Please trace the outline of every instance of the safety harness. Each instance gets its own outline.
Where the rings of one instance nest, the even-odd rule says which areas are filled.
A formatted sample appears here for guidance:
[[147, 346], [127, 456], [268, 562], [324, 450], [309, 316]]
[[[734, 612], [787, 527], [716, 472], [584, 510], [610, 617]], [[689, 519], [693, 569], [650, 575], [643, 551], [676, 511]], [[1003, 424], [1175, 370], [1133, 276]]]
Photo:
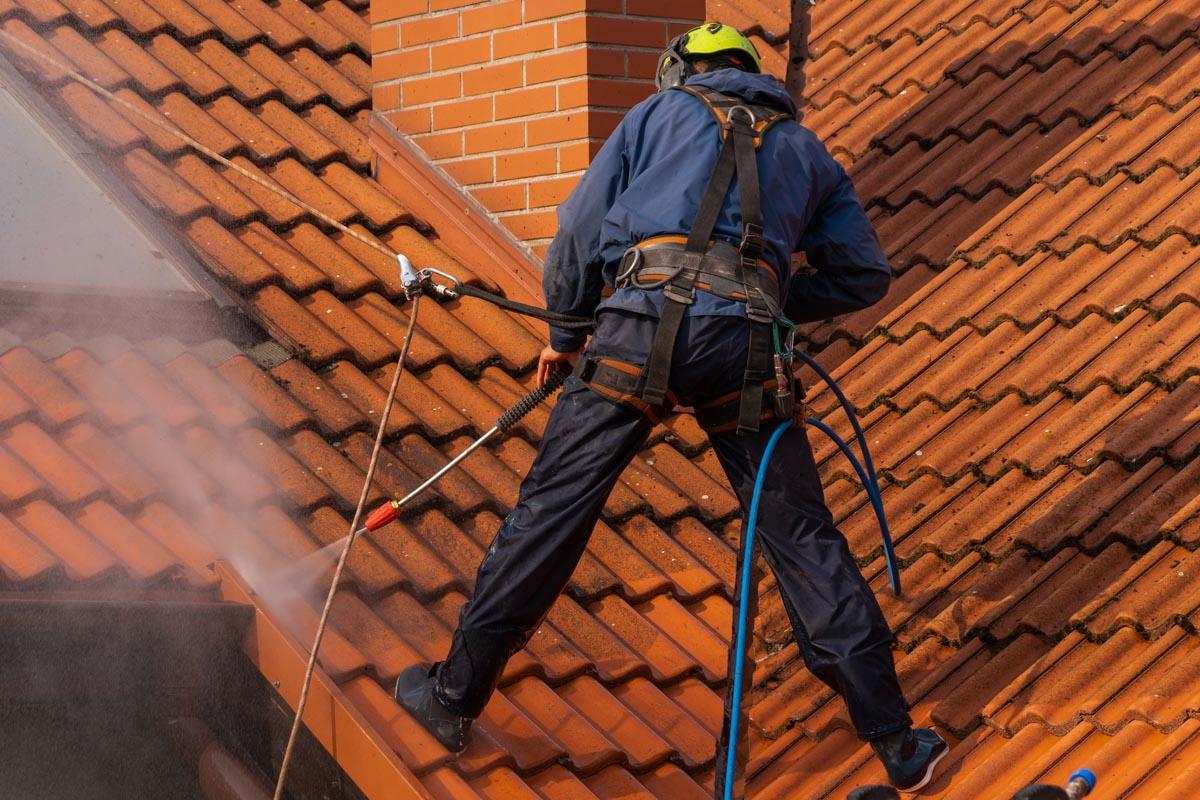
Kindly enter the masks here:
[[[676, 401], [668, 389], [674, 345], [687, 308], [695, 301], [697, 289], [744, 303], [750, 323], [748, 355], [741, 389], [695, 409], [698, 424], [711, 433], [735, 429], [738, 435], [757, 434], [763, 419], [792, 417], [796, 389], [791, 372], [791, 326], [783, 317], [778, 274], [762, 257], [765, 250], [757, 154], [769, 127], [792, 116], [777, 107], [753, 104], [700, 85], [672, 87], [700, 99], [717, 121], [721, 140], [719, 155], [688, 235], [655, 236], [630, 248], [620, 260], [615, 288], [630, 286], [647, 290], [662, 288], [666, 299], [646, 363], [640, 366], [606, 358], [580, 357], [575, 374], [598, 393], [633, 406], [656, 422]], [[738, 244], [712, 240], [714, 228], [735, 174], [738, 182], [743, 234]], [[780, 336], [781, 324], [789, 329], [786, 347]]]

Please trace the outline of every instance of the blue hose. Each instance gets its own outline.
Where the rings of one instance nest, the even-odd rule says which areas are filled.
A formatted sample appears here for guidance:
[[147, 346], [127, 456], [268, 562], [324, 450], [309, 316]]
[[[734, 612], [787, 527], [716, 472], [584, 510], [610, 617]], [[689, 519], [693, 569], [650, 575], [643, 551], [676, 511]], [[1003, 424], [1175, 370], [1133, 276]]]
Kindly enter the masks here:
[[[783, 434], [794, 423], [790, 419], [782, 422], [772, 433], [760, 460], [743, 535], [742, 560], [739, 569], [738, 610], [736, 625], [734, 671], [732, 676], [729, 731], [724, 778], [724, 799], [732, 800], [742, 692], [744, 679], [743, 671], [746, 649], [749, 597], [753, 559], [753, 547], [761, 496], [770, 459]], [[835, 443], [851, 464], [868, 494], [880, 525], [885, 558], [893, 592], [898, 595], [901, 591], [900, 576], [878, 485], [865, 436], [857, 418], [840, 389], [828, 374], [805, 354], [798, 352], [833, 389], [851, 421], [863, 453], [864, 467], [847, 443], [829, 425], [813, 417], [808, 417], [807, 422], [822, 431]]]
[[769, 461], [783, 433], [794, 423], [789, 419], [780, 423], [769, 439], [759, 464], [742, 544], [743, 558], [740, 566], [738, 608], [733, 681], [731, 688], [732, 698], [728, 743], [729, 751], [726, 756], [724, 791], [726, 800], [732, 799], [743, 677], [743, 663], [745, 659], [747, 615], [753, 558], [753, 545], [761, 495]]
[[794, 354], [811, 367], [834, 393], [852, 426], [862, 454], [861, 466], [847, 445], [830, 427], [811, 417], [807, 420], [828, 435], [851, 462], [871, 501], [880, 526], [883, 552], [893, 593], [899, 595], [901, 591], [899, 568], [882, 501], [881, 491], [865, 433], [853, 408], [839, 386], [829, 373], [810, 355], [800, 350], [794, 350]]
[[901, 592], [900, 575], [896, 561], [882, 500], [877, 488], [872, 492], [871, 473], [867, 473], [849, 446], [832, 428], [822, 421], [810, 416], [806, 422], [825, 433], [839, 448], [851, 464], [867, 492], [879, 522], [883, 544], [883, 549], [892, 590], [898, 596]]

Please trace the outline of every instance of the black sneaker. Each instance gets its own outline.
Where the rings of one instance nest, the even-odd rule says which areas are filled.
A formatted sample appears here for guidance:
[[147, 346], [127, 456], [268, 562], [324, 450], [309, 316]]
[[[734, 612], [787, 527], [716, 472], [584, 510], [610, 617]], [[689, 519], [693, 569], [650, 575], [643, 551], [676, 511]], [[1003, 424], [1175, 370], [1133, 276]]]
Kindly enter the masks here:
[[912, 793], [923, 788], [931, 781], [936, 766], [949, 751], [948, 745], [942, 737], [934, 731], [926, 728], [910, 728], [871, 742], [873, 748], [886, 769], [889, 780], [895, 788]]
[[451, 753], [458, 754], [465, 750], [467, 745], [466, 739], [472, 720], [455, 714], [444, 707], [434, 696], [434, 669], [427, 670], [419, 665], [412, 665], [401, 672], [395, 686], [395, 697], [399, 705], [419, 722]]

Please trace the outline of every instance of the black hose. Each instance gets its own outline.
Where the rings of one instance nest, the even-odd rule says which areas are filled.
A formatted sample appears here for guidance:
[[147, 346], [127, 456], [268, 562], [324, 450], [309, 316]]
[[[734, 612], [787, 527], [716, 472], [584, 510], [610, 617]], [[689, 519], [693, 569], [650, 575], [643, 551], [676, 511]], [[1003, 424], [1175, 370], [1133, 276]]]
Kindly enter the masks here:
[[518, 422], [543, 401], [560, 388], [571, 373], [570, 369], [560, 369], [551, 374], [544, 385], [529, 392], [503, 414], [497, 421], [495, 427], [502, 432], [506, 431]]
[[561, 314], [536, 306], [518, 302], [467, 284], [461, 283], [452, 288], [454, 292], [462, 296], [469, 296], [484, 300], [505, 309], [542, 320], [557, 328], [569, 330], [590, 330], [596, 326], [593, 318]]

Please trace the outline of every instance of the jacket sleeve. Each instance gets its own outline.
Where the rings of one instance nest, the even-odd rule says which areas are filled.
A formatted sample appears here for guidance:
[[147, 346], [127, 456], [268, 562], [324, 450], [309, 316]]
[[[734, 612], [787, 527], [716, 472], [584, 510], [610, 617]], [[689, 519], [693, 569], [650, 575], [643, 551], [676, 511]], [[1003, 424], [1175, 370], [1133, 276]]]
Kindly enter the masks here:
[[[626, 151], [627, 132], [632, 112], [625, 118], [603, 146], [570, 196], [558, 208], [558, 229], [547, 251], [543, 269], [543, 289], [548, 309], [556, 312], [580, 316], [592, 316], [601, 299], [603, 261], [600, 245], [603, 222], [609, 211], [628, 184], [629, 163]], [[585, 333], [550, 327], [550, 344], [558, 352], [571, 352], [581, 347], [587, 337]]]
[[862, 309], [875, 304], [886, 295], [891, 279], [891, 268], [872, 225], [861, 204], [849, 176], [834, 162], [837, 177], [833, 190], [823, 198], [799, 243], [799, 249], [805, 251], [810, 270], [800, 272], [793, 278], [784, 310], [790, 319], [798, 323], [820, 320]]

